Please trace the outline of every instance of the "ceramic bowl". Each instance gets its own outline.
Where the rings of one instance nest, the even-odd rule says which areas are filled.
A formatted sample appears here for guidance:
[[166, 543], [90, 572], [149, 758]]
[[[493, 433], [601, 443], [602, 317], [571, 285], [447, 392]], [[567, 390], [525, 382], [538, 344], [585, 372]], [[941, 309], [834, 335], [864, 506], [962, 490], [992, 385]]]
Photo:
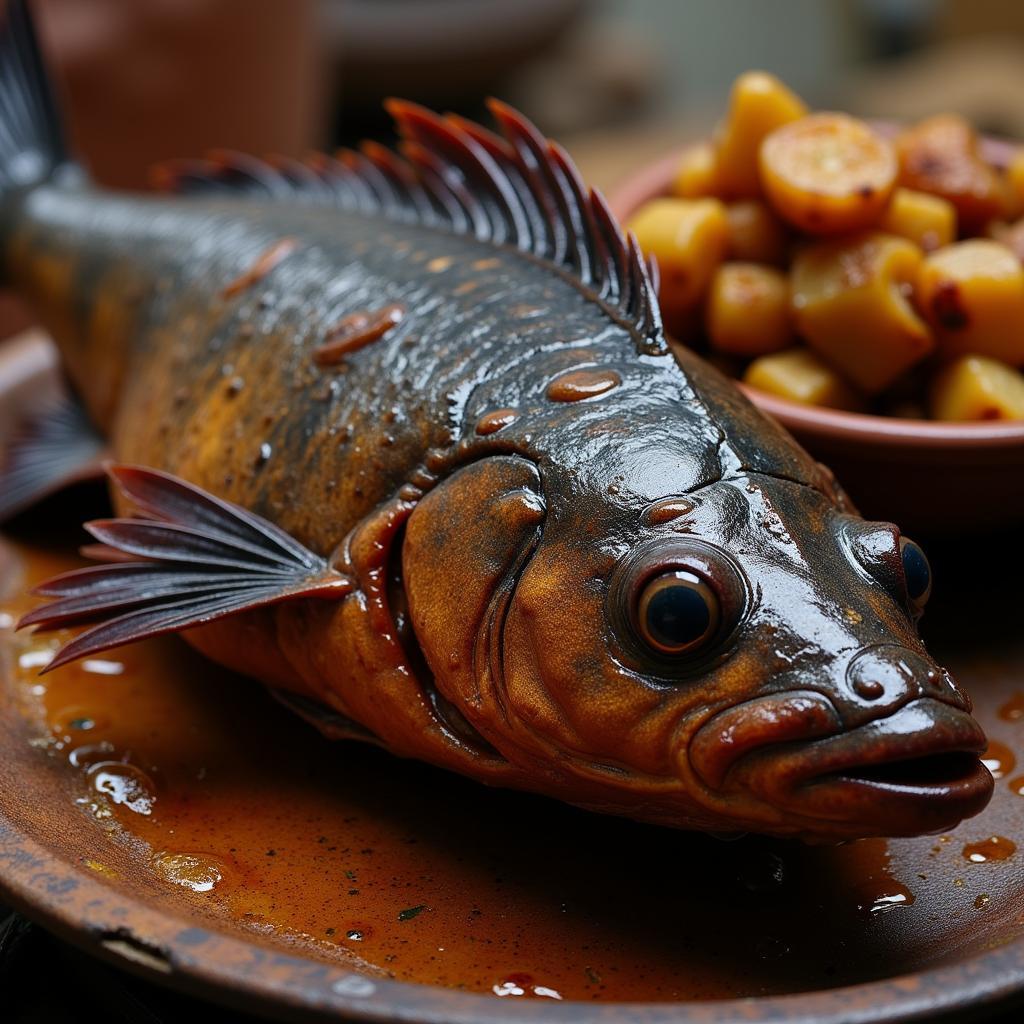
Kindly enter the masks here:
[[[1024, 520], [1024, 422], [948, 423], [845, 412], [798, 404], [739, 384], [752, 402], [781, 422], [813, 456], [830, 466], [865, 515], [898, 523], [908, 534], [948, 534], [964, 530], [1006, 527]], [[681, 153], [677, 150], [628, 178], [613, 193], [609, 202], [617, 216], [625, 222], [644, 202], [667, 194]], [[986, 140], [986, 157], [996, 164], [1004, 162], [1010, 147], [997, 140]]]

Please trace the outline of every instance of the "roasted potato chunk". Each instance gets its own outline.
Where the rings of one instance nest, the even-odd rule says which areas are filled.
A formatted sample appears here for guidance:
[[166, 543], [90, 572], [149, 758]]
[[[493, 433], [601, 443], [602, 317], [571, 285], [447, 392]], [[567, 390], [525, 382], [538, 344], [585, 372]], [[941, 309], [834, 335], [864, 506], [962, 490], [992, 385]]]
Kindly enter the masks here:
[[754, 360], [748, 367], [743, 379], [749, 386], [801, 404], [822, 406], [855, 412], [863, 407], [863, 399], [843, 379], [837, 372], [812, 351], [802, 348], [794, 348], [786, 351], [763, 356]]
[[927, 253], [955, 241], [956, 235], [956, 211], [952, 203], [940, 197], [903, 188], [896, 188], [878, 224], [878, 229], [887, 233], [906, 238]]
[[917, 290], [918, 304], [932, 325], [942, 353], [948, 356], [976, 354], [992, 357], [1015, 366], [1024, 365], [1024, 270], [1020, 262], [1006, 246], [988, 239], [972, 239], [947, 246], [929, 255], [920, 267]]
[[703, 142], [690, 147], [684, 152], [679, 162], [672, 186], [672, 194], [681, 198], [715, 197], [719, 188], [717, 164], [714, 150], [710, 142]]
[[678, 336], [686, 336], [693, 322], [692, 314], [705, 295], [713, 273], [725, 257], [728, 243], [728, 223], [724, 204], [715, 199], [659, 199], [648, 203], [636, 213], [627, 226], [635, 232], [642, 250], [658, 260], [661, 280], [659, 296], [667, 327]]
[[792, 301], [797, 333], [859, 389], [871, 395], [883, 390], [935, 347], [930, 330], [908, 301], [921, 265], [922, 251], [905, 239], [877, 232], [867, 232], [853, 237], [823, 242], [805, 248], [794, 261], [792, 273]]
[[772, 74], [753, 71], [739, 76], [733, 86], [728, 113], [716, 136], [715, 151], [720, 195], [727, 198], [755, 198], [761, 195], [759, 151], [764, 138], [779, 127], [804, 116], [808, 111], [803, 102]]
[[956, 115], [944, 114], [923, 120], [897, 137], [896, 146], [900, 166], [899, 177], [900, 184], [910, 189], [942, 197], [952, 203], [956, 209], [961, 233], [979, 233], [989, 220], [1005, 216], [1012, 207], [1009, 185], [980, 155], [978, 137], [972, 126], [963, 118]]
[[763, 265], [736, 262], [722, 264], [715, 273], [710, 286], [705, 315], [706, 331], [712, 347], [719, 352], [740, 356], [752, 357], [778, 351], [792, 344], [793, 334], [789, 304], [789, 279], [779, 270]]
[[777, 129], [765, 139], [760, 152], [761, 181], [766, 195], [773, 208], [788, 222], [809, 234], [835, 234], [863, 229], [874, 225], [882, 215], [896, 182], [897, 162], [892, 145], [862, 121], [838, 113], [825, 113], [807, 116]]
[[788, 245], [787, 231], [777, 216], [764, 202], [757, 200], [744, 200], [728, 204], [726, 208], [729, 230], [728, 258], [732, 260], [779, 265], [785, 261]]
[[949, 421], [1002, 420], [1024, 420], [1024, 375], [1003, 363], [986, 357], [973, 355], [958, 358], [940, 369], [931, 382], [929, 395], [931, 416], [936, 419]]

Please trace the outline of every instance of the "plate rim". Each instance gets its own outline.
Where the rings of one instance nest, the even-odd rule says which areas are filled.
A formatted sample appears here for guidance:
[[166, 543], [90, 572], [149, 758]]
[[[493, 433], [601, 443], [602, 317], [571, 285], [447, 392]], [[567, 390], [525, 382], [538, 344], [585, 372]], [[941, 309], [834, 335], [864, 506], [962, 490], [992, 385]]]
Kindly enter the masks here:
[[1006, 1000], [1007, 1010], [1024, 998], [1024, 937], [953, 963], [855, 985], [785, 995], [688, 1002], [607, 1002], [514, 1000], [362, 974], [354, 969], [264, 947], [144, 903], [100, 876], [91, 877], [32, 837], [0, 805], [0, 894], [11, 907], [88, 953], [164, 985], [256, 1014], [285, 1011], [292, 1020], [406, 1021], [421, 1024], [590, 1024], [605, 1024], [626, 1019], [643, 1024], [719, 1024], [729, 1021], [785, 1021], [789, 1024], [879, 1024], [941, 1018]]

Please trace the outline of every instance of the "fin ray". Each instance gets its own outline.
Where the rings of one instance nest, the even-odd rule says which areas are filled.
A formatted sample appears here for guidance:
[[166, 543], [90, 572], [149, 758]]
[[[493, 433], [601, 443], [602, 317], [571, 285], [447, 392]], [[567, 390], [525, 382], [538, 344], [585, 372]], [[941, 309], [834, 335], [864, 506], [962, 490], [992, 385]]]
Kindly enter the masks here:
[[[40, 584], [34, 592], [52, 601], [28, 612], [17, 627], [34, 626], [43, 631], [78, 625], [93, 625], [63, 646], [45, 671], [97, 652], [145, 638], [186, 629], [274, 603], [302, 597], [342, 598], [353, 589], [351, 580], [274, 525], [251, 512], [216, 497], [169, 474], [134, 466], [107, 466], [112, 481], [147, 518], [125, 518], [93, 522], [86, 526], [98, 541], [106, 563], [65, 573]], [[140, 560], [120, 561], [122, 552]]]

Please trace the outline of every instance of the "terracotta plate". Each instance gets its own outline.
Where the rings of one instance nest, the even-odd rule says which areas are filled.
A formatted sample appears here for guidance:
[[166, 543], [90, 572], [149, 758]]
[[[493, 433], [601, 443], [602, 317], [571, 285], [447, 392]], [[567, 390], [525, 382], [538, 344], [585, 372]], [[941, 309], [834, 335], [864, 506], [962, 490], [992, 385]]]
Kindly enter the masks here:
[[994, 802], [982, 815], [944, 836], [812, 848], [751, 838], [728, 842], [589, 815], [542, 799], [496, 791], [354, 744], [329, 744], [254, 684], [207, 665], [176, 639], [147, 643], [38, 678], [54, 641], [11, 631], [32, 579], [74, 563], [74, 524], [90, 496], [80, 492], [18, 522], [0, 549], [0, 766], [0, 897], [90, 952], [174, 986], [278, 1018], [434, 1021], [710, 1021], [881, 1022], [971, 1011], [1024, 998], [1024, 650], [1014, 586], [1024, 568], [1024, 547], [1012, 537], [949, 544], [933, 552], [939, 585], [925, 625], [938, 652], [969, 687], [992, 742], [988, 758], [998, 778]]

